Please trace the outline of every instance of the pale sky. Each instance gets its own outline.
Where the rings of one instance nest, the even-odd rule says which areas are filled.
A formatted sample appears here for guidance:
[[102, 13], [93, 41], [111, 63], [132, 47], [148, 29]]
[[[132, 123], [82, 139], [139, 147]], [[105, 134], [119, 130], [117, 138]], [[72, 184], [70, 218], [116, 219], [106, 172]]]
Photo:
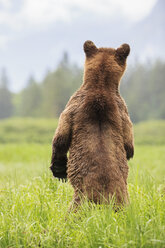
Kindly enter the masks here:
[[65, 22], [69, 22], [74, 19], [76, 19], [80, 12], [80, 10], [88, 11], [92, 13], [107, 16], [112, 16], [116, 14], [119, 10], [131, 21], [138, 21], [143, 18], [149, 13], [153, 6], [156, 2], [156, 0], [89, 0], [25, 0], [0, 0], [0, 25], [1, 29], [0, 36], [0, 49], [4, 49], [8, 42], [13, 39], [16, 38], [18, 33], [22, 32], [36, 30], [34, 29], [40, 30], [44, 29], [53, 24], [59, 21]]
[[[42, 80], [47, 68], [55, 69], [54, 68], [61, 55], [66, 49], [76, 62], [83, 61], [79, 55], [82, 51], [82, 43], [87, 39], [93, 39], [101, 45], [105, 45], [106, 40], [109, 46], [110, 38], [113, 34], [112, 30], [114, 21], [121, 22], [121, 31], [123, 31], [125, 26], [133, 24], [145, 18], [150, 12], [157, 0], [0, 0], [0, 69], [5, 66], [11, 82], [11, 90], [18, 91], [23, 87], [27, 81], [28, 77], [32, 74], [39, 80]], [[122, 36], [119, 31], [119, 40]], [[77, 34], [81, 31], [81, 37]], [[101, 41], [100, 37], [104, 37]]]

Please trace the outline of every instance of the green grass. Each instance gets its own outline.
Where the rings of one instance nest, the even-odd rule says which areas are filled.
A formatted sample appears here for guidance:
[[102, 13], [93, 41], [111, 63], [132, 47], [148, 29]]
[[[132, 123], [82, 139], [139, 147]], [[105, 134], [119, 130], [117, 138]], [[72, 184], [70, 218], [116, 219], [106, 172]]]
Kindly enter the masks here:
[[12, 183], [17, 183], [19, 184], [27, 182], [33, 178], [35, 176], [39, 176], [41, 175], [47, 170], [50, 163], [51, 151], [51, 145], [44, 144], [40, 145], [35, 143], [33, 144], [24, 143], [20, 144], [3, 144], [5, 145], [0, 144], [0, 185], [7, 182]]
[[48, 168], [50, 160], [51, 149], [49, 145], [29, 144], [23, 144], [20, 146], [11, 144], [7, 145], [0, 145], [0, 169], [1, 173], [0, 180], [0, 214], [0, 247], [56, 247], [143, 247], [165, 247], [165, 215], [164, 211], [165, 207], [165, 186], [164, 181], [165, 169], [164, 165], [165, 157], [165, 146], [136, 146], [135, 158], [130, 163], [129, 183], [130, 205], [122, 211], [115, 213], [112, 208], [112, 205], [104, 205], [98, 206], [86, 202], [76, 214], [72, 213], [67, 216], [67, 210], [73, 194], [73, 191], [69, 183], [63, 183], [53, 178]]
[[135, 139], [136, 144], [145, 145], [165, 145], [165, 120], [156, 120], [154, 121], [150, 121], [138, 123], [139, 124], [134, 125], [134, 129]]
[[[8, 143], [12, 136], [8, 135], [8, 142], [0, 144], [0, 248], [35, 248], [39, 247], [46, 248], [58, 247], [63, 248], [69, 247], [82, 248], [97, 248], [110, 247], [136, 248], [165, 247], [165, 168], [164, 164], [165, 158], [165, 141], [161, 142], [162, 132], [164, 127], [163, 123], [156, 137], [151, 138], [152, 134], [151, 129], [156, 132], [159, 122], [154, 128], [147, 129], [148, 123], [139, 124], [140, 126], [136, 134], [136, 140], [140, 140], [139, 144], [146, 144], [144, 145], [135, 145], [135, 158], [129, 162], [130, 169], [128, 183], [128, 187], [130, 198], [130, 205], [121, 211], [115, 212], [112, 207], [113, 203], [109, 205], [95, 205], [86, 201], [77, 213], [71, 213], [68, 215], [67, 211], [73, 195], [73, 190], [69, 183], [63, 183], [53, 178], [49, 168], [51, 152], [51, 144], [48, 142], [50, 138], [43, 134], [44, 137], [40, 138], [41, 144], [37, 141], [27, 141], [30, 133], [28, 130], [30, 124], [36, 127], [41, 127], [41, 123], [30, 120], [28, 125], [26, 120], [19, 120], [18, 127], [22, 121], [22, 130], [26, 130], [25, 139], [20, 137], [11, 143]], [[49, 121], [43, 120], [43, 130], [45, 125], [50, 125]], [[0, 122], [1, 138], [4, 139], [5, 135], [2, 131]], [[51, 120], [52, 124], [52, 136], [54, 132], [53, 128], [55, 121]], [[152, 141], [156, 139], [158, 141], [155, 146]], [[150, 146], [148, 143], [147, 135], [150, 137]], [[13, 130], [12, 135], [17, 136]], [[142, 131], [144, 136], [139, 136]], [[6, 123], [11, 122], [6, 119]], [[146, 127], [146, 132], [142, 129]]]
[[76, 214], [67, 215], [67, 210], [72, 194], [72, 188], [67, 184], [62, 184], [45, 174], [41, 177], [35, 178], [27, 185], [13, 188], [8, 187], [3, 191], [1, 199], [1, 215], [0, 219], [1, 223], [0, 229], [1, 237], [0, 243], [1, 247], [83, 247], [164, 247], [165, 243], [165, 215], [164, 217], [165, 202], [162, 195], [153, 184], [152, 180], [148, 177], [146, 183], [139, 187], [138, 182], [134, 184], [129, 183], [129, 190], [131, 202], [130, 206], [120, 212], [115, 213], [112, 209], [111, 205], [108, 206], [104, 205], [97, 206], [86, 202]]
[[26, 143], [51, 143], [52, 139], [52, 137], [57, 126], [58, 120], [54, 119], [49, 119], [19, 118], [12, 118], [10, 119], [5, 119], [0, 121], [0, 143]]

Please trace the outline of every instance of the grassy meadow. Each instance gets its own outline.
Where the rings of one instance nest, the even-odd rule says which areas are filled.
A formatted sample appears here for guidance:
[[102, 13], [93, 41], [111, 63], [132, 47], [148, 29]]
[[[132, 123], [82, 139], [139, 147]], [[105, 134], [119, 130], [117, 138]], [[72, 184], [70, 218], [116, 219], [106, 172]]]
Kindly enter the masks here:
[[51, 140], [58, 122], [53, 119], [48, 120], [44, 119], [10, 119], [0, 121], [0, 248], [34, 248], [40, 247], [45, 248], [50, 247], [101, 248], [105, 247], [114, 248], [126, 247], [136, 248], [165, 247], [165, 135], [165, 121], [153, 121], [137, 124], [134, 129], [135, 135], [135, 158], [129, 162], [130, 171], [128, 182], [128, 187], [130, 198], [130, 205], [121, 211], [115, 212], [112, 207], [113, 203], [109, 205], [97, 205], [87, 202], [85, 202], [77, 213], [70, 213], [68, 216], [67, 212], [73, 193], [72, 187], [68, 183], [64, 183], [53, 178], [49, 168], [51, 152]]

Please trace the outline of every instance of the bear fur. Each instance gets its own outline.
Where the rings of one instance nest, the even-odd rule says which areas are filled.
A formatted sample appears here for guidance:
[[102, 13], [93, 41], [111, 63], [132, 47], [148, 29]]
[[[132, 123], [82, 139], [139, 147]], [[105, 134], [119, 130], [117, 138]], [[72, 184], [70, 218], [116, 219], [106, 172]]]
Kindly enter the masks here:
[[[52, 154], [51, 169], [54, 176], [63, 179], [68, 178], [74, 189], [73, 206], [80, 204], [80, 200], [84, 195], [90, 200], [99, 203], [103, 201], [107, 201], [114, 196], [115, 201], [117, 205], [126, 204], [129, 202], [127, 187], [128, 167], [127, 160], [133, 157], [134, 151], [133, 130], [131, 121], [129, 117], [126, 105], [119, 92], [119, 86], [120, 80], [126, 68], [126, 59], [130, 52], [130, 48], [128, 44], [124, 44], [117, 49], [109, 48], [97, 48], [91, 40], [84, 43], [84, 49], [86, 57], [85, 63], [83, 84], [80, 88], [70, 99], [60, 117], [58, 126], [56, 130], [52, 145]], [[69, 150], [69, 158], [66, 157]]]

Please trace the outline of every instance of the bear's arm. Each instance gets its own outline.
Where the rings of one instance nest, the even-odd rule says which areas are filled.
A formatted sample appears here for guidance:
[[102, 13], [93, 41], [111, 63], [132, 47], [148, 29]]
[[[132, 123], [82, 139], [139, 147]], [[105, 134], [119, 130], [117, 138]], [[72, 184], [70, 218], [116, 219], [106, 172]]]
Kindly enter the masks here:
[[55, 134], [53, 138], [52, 147], [52, 152], [51, 165], [50, 169], [51, 169], [54, 176], [60, 179], [66, 179], [67, 177], [67, 152], [69, 149], [70, 144], [71, 140], [71, 114], [67, 107], [62, 113], [60, 116], [58, 126], [56, 130]]
[[81, 92], [78, 90], [70, 99], [67, 104], [65, 109], [60, 116], [58, 126], [55, 133], [52, 144], [52, 153], [51, 164], [50, 169], [51, 169], [54, 176], [60, 179], [64, 179], [64, 181], [67, 177], [67, 153], [69, 149], [72, 137], [72, 125], [74, 113], [78, 110], [78, 106], [82, 103], [84, 96], [83, 92]]
[[133, 130], [133, 126], [129, 116], [126, 104], [124, 100], [121, 96], [118, 96], [118, 103], [120, 111], [122, 122], [123, 133], [124, 147], [126, 152], [127, 158], [128, 160], [133, 157], [134, 153], [134, 143]]

